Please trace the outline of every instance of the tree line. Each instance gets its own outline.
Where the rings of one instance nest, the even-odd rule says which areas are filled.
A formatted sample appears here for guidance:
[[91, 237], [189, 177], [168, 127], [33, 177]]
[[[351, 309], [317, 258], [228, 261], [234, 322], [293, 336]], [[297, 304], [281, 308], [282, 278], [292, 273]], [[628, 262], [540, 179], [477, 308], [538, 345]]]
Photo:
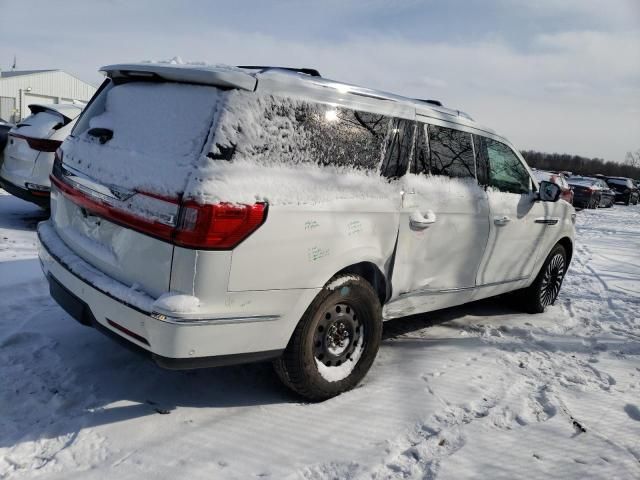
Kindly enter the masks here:
[[606, 176], [614, 176], [627, 177], [635, 179], [640, 179], [640, 149], [634, 152], [628, 152], [625, 159], [622, 163], [611, 161], [606, 161], [600, 158], [589, 158], [576, 155], [553, 153], [547, 153], [530, 150], [521, 151], [521, 153], [530, 166], [539, 169], [557, 171], [568, 171], [578, 175], [591, 176], [597, 174], [602, 174]]

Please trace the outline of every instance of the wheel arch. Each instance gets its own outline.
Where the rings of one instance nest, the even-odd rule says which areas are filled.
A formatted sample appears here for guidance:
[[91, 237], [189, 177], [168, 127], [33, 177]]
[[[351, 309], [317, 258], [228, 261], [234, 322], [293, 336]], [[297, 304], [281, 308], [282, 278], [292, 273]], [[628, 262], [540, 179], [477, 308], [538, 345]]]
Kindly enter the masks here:
[[377, 265], [368, 261], [365, 261], [350, 265], [338, 271], [335, 275], [346, 274], [352, 274], [359, 275], [370, 283], [378, 295], [381, 305], [384, 305], [388, 297], [388, 283], [386, 277]]
[[563, 237], [556, 243], [563, 246], [567, 254], [567, 265], [569, 265], [571, 261], [573, 254], [573, 244], [572, 240], [568, 237]]

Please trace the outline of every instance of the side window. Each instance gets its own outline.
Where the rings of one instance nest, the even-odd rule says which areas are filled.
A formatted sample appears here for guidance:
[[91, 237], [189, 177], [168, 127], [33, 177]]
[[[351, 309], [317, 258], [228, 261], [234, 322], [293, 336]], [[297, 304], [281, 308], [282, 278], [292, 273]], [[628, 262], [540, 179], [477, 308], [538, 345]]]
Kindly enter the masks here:
[[445, 175], [451, 177], [476, 177], [471, 134], [453, 129], [431, 125], [428, 125], [428, 140], [430, 152], [430, 173], [434, 175]]
[[[391, 117], [339, 107], [279, 97], [235, 94], [229, 101], [229, 115], [223, 115], [218, 125], [211, 158], [231, 160], [238, 158], [248, 158], [264, 164], [277, 163], [313, 163], [325, 166], [345, 166], [377, 171], [381, 164], [386, 139], [390, 131]], [[389, 169], [402, 170], [401, 158], [406, 168], [407, 150], [401, 142], [396, 157], [388, 159]]]
[[487, 155], [489, 163], [489, 178], [488, 185], [501, 191], [520, 194], [529, 193], [531, 189], [531, 181], [528, 172], [514, 152], [507, 145], [489, 138], [482, 139], [486, 144]]
[[[309, 104], [310, 114], [304, 118], [300, 118], [301, 123], [300, 127], [308, 133], [308, 148], [312, 161], [321, 165], [328, 165], [349, 166], [369, 170], [377, 170], [381, 162], [385, 139], [389, 131], [390, 118], [383, 115], [357, 111], [345, 108], [338, 108], [315, 104]], [[401, 152], [397, 152], [396, 158], [400, 157]]]
[[397, 118], [392, 121], [386, 145], [384, 157], [381, 170], [381, 174], [388, 178], [398, 178], [405, 174], [407, 169], [412, 152], [413, 138], [415, 127], [414, 122]]

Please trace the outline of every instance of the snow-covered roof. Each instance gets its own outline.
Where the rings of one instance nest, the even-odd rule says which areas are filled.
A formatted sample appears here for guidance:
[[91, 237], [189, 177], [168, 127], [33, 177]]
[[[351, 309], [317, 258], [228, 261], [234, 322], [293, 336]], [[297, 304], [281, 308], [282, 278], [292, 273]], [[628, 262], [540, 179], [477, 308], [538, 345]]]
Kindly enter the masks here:
[[196, 83], [268, 93], [281, 94], [285, 91], [287, 95], [327, 103], [335, 102], [353, 108], [412, 119], [422, 117], [460, 125], [492, 135], [496, 135], [494, 131], [479, 125], [468, 115], [461, 111], [440, 106], [416, 99], [320, 77], [276, 67], [254, 68], [242, 68], [224, 65], [157, 63], [147, 62], [104, 66], [100, 70], [110, 77], [158, 77], [173, 81]]

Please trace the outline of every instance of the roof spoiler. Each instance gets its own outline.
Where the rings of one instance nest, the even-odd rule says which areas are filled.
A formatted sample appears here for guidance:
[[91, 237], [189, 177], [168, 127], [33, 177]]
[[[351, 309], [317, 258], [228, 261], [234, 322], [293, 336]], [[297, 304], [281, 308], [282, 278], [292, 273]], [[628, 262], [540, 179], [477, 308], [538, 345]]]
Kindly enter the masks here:
[[298, 68], [290, 67], [268, 66], [238, 66], [238, 68], [259, 70], [262, 72], [273, 69], [290, 71], [304, 74], [315, 77], [322, 77], [318, 70], [310, 68]]
[[257, 84], [257, 79], [248, 73], [231, 67], [200, 66], [148, 63], [136, 63], [134, 64], [119, 64], [104, 66], [99, 70], [112, 79], [164, 80], [182, 83], [191, 83], [207, 85], [230, 89], [232, 88], [250, 91], [254, 91]]
[[[28, 107], [32, 114], [44, 112], [51, 112], [60, 115], [65, 121], [67, 123], [71, 121], [77, 117], [82, 110], [82, 108], [78, 106], [78, 110], [71, 117], [68, 113], [70, 109], [65, 107], [69, 104], [55, 104], [49, 105], [33, 104], [29, 104]], [[60, 105], [64, 107], [61, 109], [55, 108]], [[66, 110], [66, 114], [64, 111], [61, 110]]]

